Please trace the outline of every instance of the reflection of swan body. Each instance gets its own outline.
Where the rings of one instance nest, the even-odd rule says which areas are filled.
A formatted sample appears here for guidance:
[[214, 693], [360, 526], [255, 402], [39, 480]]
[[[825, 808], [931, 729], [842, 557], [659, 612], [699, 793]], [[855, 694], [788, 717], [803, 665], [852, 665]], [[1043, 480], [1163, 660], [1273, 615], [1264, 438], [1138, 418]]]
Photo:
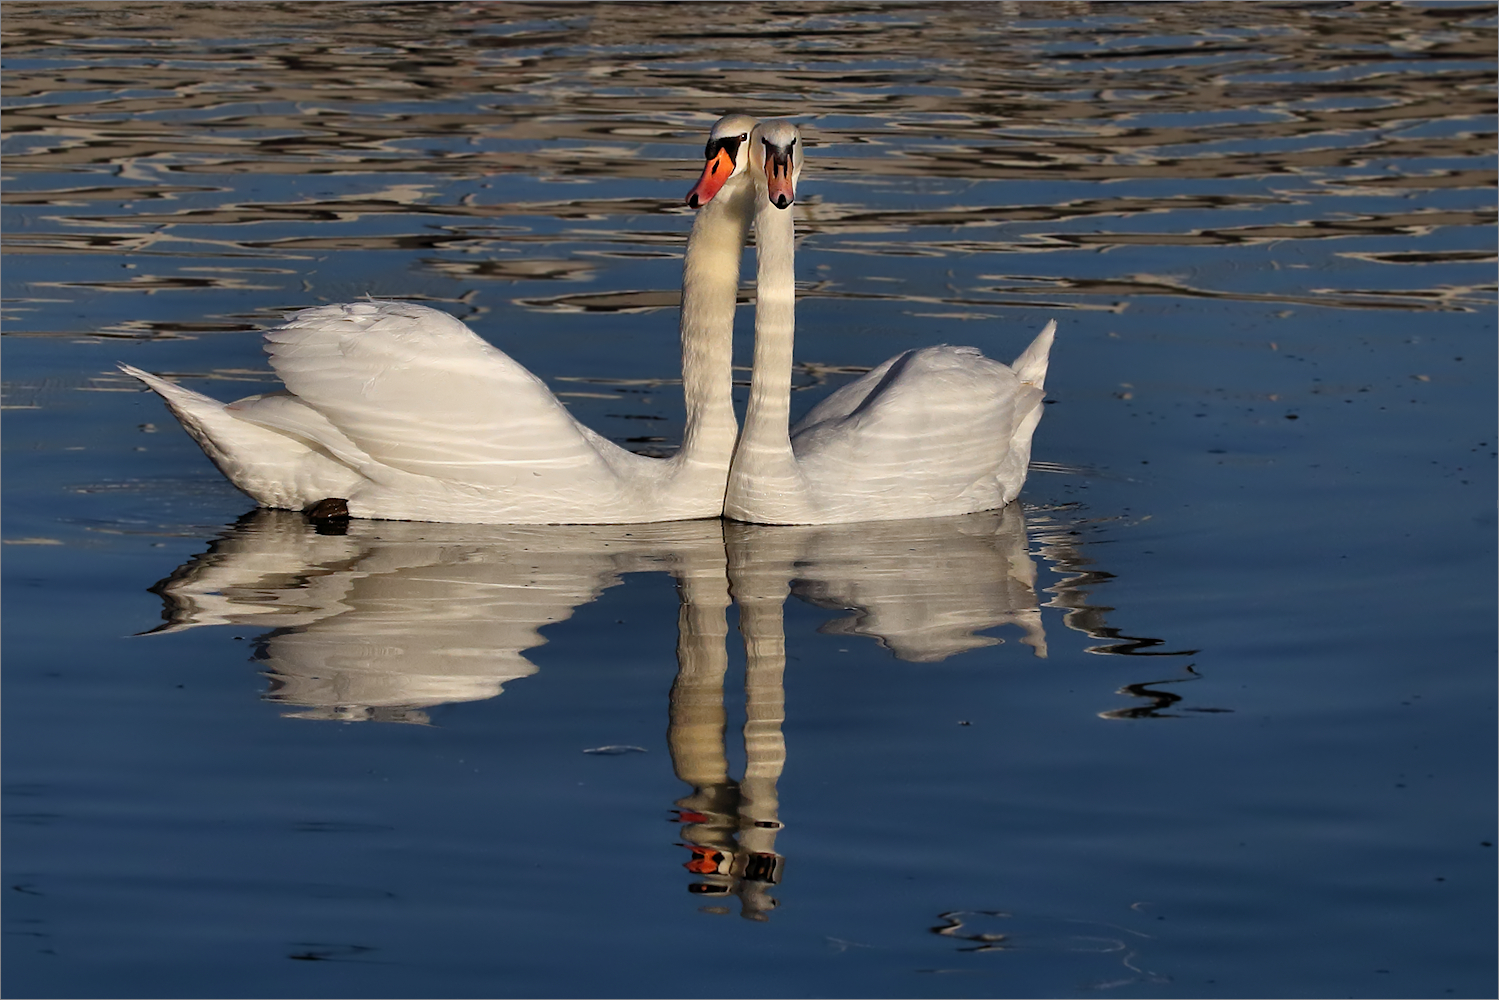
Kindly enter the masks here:
[[[686, 867], [697, 877], [690, 890], [701, 897], [739, 897], [742, 917], [762, 921], [777, 904], [769, 891], [781, 878], [784, 862], [775, 845], [781, 824], [777, 784], [788, 758], [784, 735], [786, 646], [783, 604], [789, 592], [820, 606], [853, 612], [853, 616], [830, 623], [822, 631], [873, 636], [902, 659], [929, 662], [1003, 640], [974, 633], [1010, 623], [1025, 630], [1021, 640], [1044, 657], [1045, 645], [1023, 517], [1013, 504], [1002, 509], [960, 517], [821, 526], [725, 525], [728, 581], [705, 570], [698, 579], [683, 581], [678, 643], [679, 671], [671, 692], [669, 741], [675, 774], [693, 788], [676, 802], [683, 843], [692, 853]], [[725, 737], [726, 609], [732, 592], [745, 645], [744, 776], [731, 779]]]
[[902, 661], [936, 662], [966, 651], [1001, 642], [999, 638], [978, 633], [1008, 624], [1024, 632], [1020, 640], [1044, 658], [1046, 642], [1035, 589], [1036, 567], [1029, 555], [1023, 514], [1015, 504], [1001, 509], [948, 518], [912, 519], [851, 525], [785, 526], [730, 524], [725, 528], [730, 561], [738, 580], [789, 580], [790, 593], [816, 606], [852, 612], [822, 627], [824, 633], [872, 636]]
[[1041, 416], [1044, 381], [1055, 324], [1049, 324], [1011, 367], [991, 360], [972, 348], [943, 346], [903, 352], [826, 398], [788, 433], [795, 305], [792, 203], [802, 160], [800, 135], [789, 122], [762, 123], [750, 140], [756, 196], [757, 297], [755, 349], [751, 396], [744, 429], [734, 456], [724, 512], [736, 520], [780, 524], [816, 524], [954, 515], [1000, 507], [1017, 497], [1026, 475], [1032, 435]]
[[536, 672], [523, 652], [545, 643], [539, 629], [562, 621], [629, 572], [666, 571], [679, 578], [682, 596], [679, 655], [682, 677], [723, 677], [724, 610], [730, 601], [723, 566], [732, 559], [740, 603], [783, 600], [788, 591], [812, 603], [848, 613], [824, 630], [872, 637], [904, 660], [930, 662], [999, 641], [980, 632], [1008, 624], [1024, 629], [1022, 641], [1045, 653], [1022, 515], [1013, 507], [964, 517], [818, 527], [725, 526], [714, 520], [619, 526], [484, 526], [352, 521], [346, 535], [320, 535], [299, 514], [255, 510], [210, 547], [153, 589], [166, 601], [163, 634], [202, 625], [236, 624], [268, 629], [256, 643], [258, 661], [272, 679], [271, 700], [310, 709], [318, 716], [358, 718], [496, 696], [505, 682]]
[[722, 576], [723, 549], [720, 522], [713, 520], [625, 526], [460, 526], [353, 521], [345, 536], [317, 535], [300, 514], [258, 509], [209, 549], [154, 588], [168, 603], [162, 633], [208, 624], [264, 625], [276, 629], [257, 641], [257, 659], [272, 681], [269, 700], [310, 709], [310, 717], [407, 719], [417, 709], [443, 703], [481, 700], [499, 695], [505, 682], [536, 673], [523, 651], [545, 643], [539, 629], [565, 620], [628, 572], [663, 569], [683, 576], [704, 560]]
[[684, 264], [681, 321], [686, 428], [681, 451], [665, 461], [632, 454], [578, 423], [539, 379], [448, 314], [408, 302], [367, 302], [307, 308], [264, 337], [272, 366], [289, 390], [223, 404], [126, 365], [121, 367], [159, 393], [207, 454], [233, 483], [265, 507], [300, 509], [330, 498], [342, 499], [353, 517], [475, 523], [625, 523], [719, 516], [736, 429], [731, 398], [731, 338], [741, 256], [754, 191], [746, 175], [750, 118], [737, 114], [718, 121], [709, 140], [707, 168], [688, 200], [706, 202], [695, 220]]
[[[153, 588], [166, 602], [162, 634], [210, 624], [269, 628], [255, 641], [256, 660], [271, 681], [267, 698], [311, 719], [423, 722], [431, 705], [494, 698], [507, 682], [537, 672], [523, 653], [545, 642], [540, 629], [562, 622], [629, 572], [667, 572], [678, 580], [678, 671], [671, 689], [667, 739], [674, 771], [692, 789], [676, 801], [693, 893], [706, 901], [738, 897], [743, 917], [762, 921], [778, 905], [771, 894], [785, 867], [775, 842], [782, 827], [777, 785], [788, 759], [784, 735], [786, 646], [783, 605], [789, 593], [848, 614], [823, 630], [872, 637], [904, 660], [930, 662], [1002, 640], [976, 633], [1011, 623], [1025, 630], [1022, 640], [1044, 656], [1045, 645], [1022, 513], [1014, 506], [962, 517], [823, 526], [766, 526], [707, 520], [613, 526], [455, 525], [352, 520], [343, 535], [322, 534], [297, 513], [254, 510], [195, 558]], [[737, 602], [745, 649], [744, 773], [731, 778], [726, 742], [727, 610]]]

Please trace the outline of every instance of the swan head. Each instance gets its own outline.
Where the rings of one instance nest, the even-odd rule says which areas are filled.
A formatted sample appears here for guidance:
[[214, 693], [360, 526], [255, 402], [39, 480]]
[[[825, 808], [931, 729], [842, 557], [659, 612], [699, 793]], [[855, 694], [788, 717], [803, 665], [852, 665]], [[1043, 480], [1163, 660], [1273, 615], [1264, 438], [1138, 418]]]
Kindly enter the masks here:
[[729, 180], [746, 172], [749, 167], [749, 136], [758, 123], [757, 119], [741, 113], [731, 113], [720, 119], [712, 128], [705, 149], [706, 164], [698, 181], [688, 193], [685, 200], [690, 207], [697, 208], [707, 204]]
[[763, 182], [767, 200], [778, 208], [786, 210], [795, 200], [795, 189], [803, 164], [803, 144], [800, 130], [791, 122], [778, 120], [761, 123], [752, 133], [750, 140], [752, 162], [756, 170], [757, 180]]

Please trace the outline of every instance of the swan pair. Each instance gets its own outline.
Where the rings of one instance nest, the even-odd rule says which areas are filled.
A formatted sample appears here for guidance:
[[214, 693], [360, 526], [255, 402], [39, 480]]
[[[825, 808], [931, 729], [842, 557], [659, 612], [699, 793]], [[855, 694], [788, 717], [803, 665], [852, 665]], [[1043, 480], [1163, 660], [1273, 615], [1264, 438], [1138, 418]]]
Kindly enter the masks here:
[[[734, 114], [716, 122], [707, 141], [705, 169], [686, 201], [699, 210], [687, 245], [680, 319], [686, 423], [682, 448], [668, 460], [634, 455], [579, 423], [538, 378], [448, 314], [406, 302], [362, 302], [307, 308], [265, 335], [265, 349], [287, 389], [224, 404], [125, 364], [120, 368], [156, 391], [227, 479], [263, 506], [367, 518], [465, 523], [633, 523], [719, 517], [771, 524], [812, 524], [938, 516], [997, 508], [1014, 499], [1024, 482], [1055, 323], [1049, 324], [1010, 368], [970, 348], [934, 347], [902, 353], [834, 393], [788, 430], [795, 297], [792, 204], [804, 159], [796, 126]], [[756, 342], [750, 401], [743, 433], [738, 435], [732, 403], [731, 346], [740, 259], [752, 218], [757, 230]]]

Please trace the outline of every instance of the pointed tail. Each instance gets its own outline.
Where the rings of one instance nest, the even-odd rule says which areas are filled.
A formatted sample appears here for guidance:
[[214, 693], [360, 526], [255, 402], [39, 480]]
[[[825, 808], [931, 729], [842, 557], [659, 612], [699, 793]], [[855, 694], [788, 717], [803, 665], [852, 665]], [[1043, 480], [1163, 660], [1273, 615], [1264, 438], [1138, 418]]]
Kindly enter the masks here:
[[134, 367], [120, 363], [119, 370], [138, 379], [160, 395], [188, 433], [230, 482], [264, 506], [298, 509], [309, 502], [303, 494], [316, 493], [314, 499], [341, 493], [317, 493], [323, 482], [315, 473], [328, 470], [337, 486], [356, 474], [327, 457], [313, 454], [308, 446], [289, 436], [238, 418], [225, 404]]
[[1021, 381], [1043, 389], [1049, 361], [1049, 352], [1053, 343], [1057, 323], [1052, 319], [1026, 349], [1013, 363], [1011, 367]]
[[127, 364], [118, 363], [119, 370], [140, 380], [162, 397], [174, 414], [189, 432], [196, 438], [208, 432], [208, 428], [218, 422], [229, 418], [223, 413], [225, 404]]

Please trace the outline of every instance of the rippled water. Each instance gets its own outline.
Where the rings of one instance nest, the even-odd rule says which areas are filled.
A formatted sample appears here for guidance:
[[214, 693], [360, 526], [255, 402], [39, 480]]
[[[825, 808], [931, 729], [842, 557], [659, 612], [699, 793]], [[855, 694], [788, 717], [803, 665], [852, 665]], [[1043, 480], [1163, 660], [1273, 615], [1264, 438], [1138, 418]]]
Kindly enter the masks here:
[[[1490, 996], [1494, 994], [1495, 8], [1468, 4], [266, 4], [4, 3], [5, 983], [7, 995], [724, 996]], [[471, 527], [355, 522], [344, 535], [317, 534], [296, 515], [250, 511], [159, 404], [113, 371], [122, 359], [228, 400], [273, 383], [257, 333], [295, 307], [370, 295], [422, 300], [453, 313], [543, 377], [587, 424], [638, 451], [670, 453], [682, 435], [675, 311], [691, 184], [707, 126], [727, 109], [796, 117], [810, 141], [799, 203], [798, 411], [901, 348], [950, 341], [1008, 360], [1053, 316], [1060, 329], [1031, 478], [1018, 506], [966, 518], [844, 528], [772, 529], [712, 522], [623, 528]], [[747, 266], [736, 354], [747, 365], [753, 287]]]

